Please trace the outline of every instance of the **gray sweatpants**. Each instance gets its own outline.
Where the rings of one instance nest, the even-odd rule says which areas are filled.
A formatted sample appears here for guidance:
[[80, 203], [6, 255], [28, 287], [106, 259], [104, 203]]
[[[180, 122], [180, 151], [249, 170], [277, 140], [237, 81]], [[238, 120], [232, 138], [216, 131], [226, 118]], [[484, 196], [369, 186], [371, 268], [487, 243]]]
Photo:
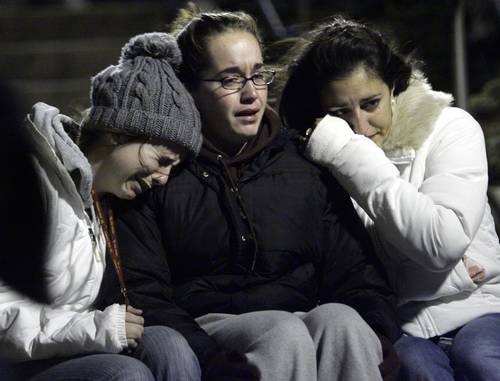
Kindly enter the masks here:
[[323, 304], [306, 313], [302, 312], [291, 313], [283, 311], [259, 311], [237, 315], [213, 313], [202, 316], [196, 319], [200, 326], [223, 347], [245, 353], [251, 362], [259, 368], [263, 381], [333, 381], [337, 380], [348, 381], [376, 381], [381, 379], [378, 367], [382, 360], [382, 348], [378, 338], [374, 332], [354, 309], [342, 304]]

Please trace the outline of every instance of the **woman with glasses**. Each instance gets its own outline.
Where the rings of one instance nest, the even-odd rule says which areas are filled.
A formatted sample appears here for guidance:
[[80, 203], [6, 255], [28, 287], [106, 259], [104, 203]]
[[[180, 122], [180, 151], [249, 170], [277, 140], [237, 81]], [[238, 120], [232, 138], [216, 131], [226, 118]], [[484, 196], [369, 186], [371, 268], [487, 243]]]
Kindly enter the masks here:
[[327, 167], [350, 194], [360, 217], [371, 234], [378, 253], [386, 268], [399, 297], [399, 315], [405, 335], [395, 344], [402, 364], [402, 380], [500, 380], [500, 247], [487, 199], [488, 173], [483, 133], [480, 126], [466, 111], [451, 106], [452, 96], [432, 90], [424, 75], [416, 69], [413, 61], [397, 52], [380, 33], [366, 25], [342, 18], [335, 18], [312, 31], [301, 51], [290, 66], [289, 78], [282, 95], [281, 112], [288, 125], [310, 136], [306, 153], [316, 162]]
[[[275, 112], [266, 106], [268, 89], [275, 75], [264, 63], [259, 35], [254, 21], [248, 14], [225, 12], [201, 13], [191, 7], [182, 11], [176, 23], [177, 39], [183, 58], [180, 75], [200, 110], [204, 142], [199, 156], [171, 178], [168, 187], [153, 189], [133, 204], [125, 203], [117, 213], [117, 230], [123, 249], [125, 277], [135, 286], [129, 288], [131, 303], [143, 310], [145, 319], [153, 324], [168, 324], [182, 333], [198, 356], [204, 380], [272, 380], [295, 381], [336, 380], [382, 380], [380, 365], [400, 333], [392, 303], [392, 292], [385, 281], [367, 235], [360, 223], [347, 195], [329, 174], [301, 156], [297, 134], [283, 129]], [[384, 376], [394, 371], [389, 360], [381, 365]]]
[[[47, 286], [49, 302], [45, 304], [36, 302], [0, 283], [0, 356], [15, 363], [23, 380], [151, 380], [200, 380], [200, 370], [196, 356], [180, 333], [166, 326], [152, 326], [146, 323], [134, 300], [131, 304], [126, 289], [128, 282], [121, 269], [121, 246], [117, 242], [114, 219], [109, 196], [132, 200], [152, 187], [165, 185], [174, 166], [199, 152], [202, 140], [199, 117], [192, 98], [175, 75], [181, 56], [174, 37], [163, 33], [151, 33], [134, 37], [123, 49], [119, 64], [107, 68], [92, 78], [90, 111], [81, 127], [53, 107], [40, 103], [35, 106], [22, 133], [26, 135], [37, 176], [32, 179], [34, 186], [39, 186], [43, 196], [43, 211], [47, 219], [43, 278]], [[105, 267], [120, 279], [120, 298], [99, 310], [94, 306], [101, 284]], [[11, 248], [2, 255], [17, 255], [16, 251]], [[30, 231], [25, 231], [25, 238], [30, 240]], [[76, 145], [72, 138], [79, 140], [80, 146]]]

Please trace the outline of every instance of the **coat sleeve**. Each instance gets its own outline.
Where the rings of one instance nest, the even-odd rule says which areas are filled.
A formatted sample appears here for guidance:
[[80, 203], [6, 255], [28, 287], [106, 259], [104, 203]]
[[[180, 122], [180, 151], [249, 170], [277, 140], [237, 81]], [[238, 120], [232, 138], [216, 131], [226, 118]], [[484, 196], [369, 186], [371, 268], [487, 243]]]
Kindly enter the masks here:
[[[171, 275], [163, 242], [163, 236], [157, 221], [155, 211], [162, 210], [162, 198], [157, 194], [161, 194], [161, 189], [159, 192], [151, 191], [131, 202], [116, 200], [114, 207], [116, 218], [116, 229], [124, 276], [127, 287], [130, 304], [136, 308], [142, 309], [145, 322], [145, 326], [162, 325], [175, 329], [184, 336], [197, 356], [202, 368], [206, 367], [210, 358], [222, 350], [217, 344], [198, 324], [190, 314], [177, 306], [173, 299], [173, 292], [171, 280]], [[116, 286], [117, 280], [114, 270], [107, 268], [103, 285], [100, 289], [114, 292], [106, 294], [101, 292], [100, 303], [110, 303], [120, 299], [120, 295], [115, 291], [120, 289]]]
[[401, 336], [395, 306], [395, 295], [388, 283], [384, 268], [375, 254], [368, 234], [358, 217], [347, 194], [332, 178], [332, 183], [329, 187], [328, 205], [323, 216], [323, 242], [321, 259], [319, 263], [320, 283], [320, 303], [343, 303], [355, 309], [376, 332], [385, 336], [393, 342]]
[[52, 308], [48, 305], [37, 303], [14, 291], [7, 286], [0, 284], [0, 356], [13, 361], [20, 361], [42, 359], [54, 357], [63, 357], [93, 352], [117, 353], [123, 350], [127, 345], [125, 330], [125, 307], [117, 304], [111, 305], [103, 311], [98, 310], [78, 312], [61, 308]]
[[470, 115], [461, 109], [449, 108], [444, 111], [439, 123], [445, 124], [433, 136], [425, 162], [425, 172], [422, 184], [418, 187], [401, 178], [398, 169], [372, 141], [360, 135], [355, 135], [343, 119], [326, 116], [312, 134], [307, 148], [309, 156], [318, 163], [327, 166], [352, 197], [372, 219], [381, 237], [400, 249], [399, 253], [431, 271], [443, 271], [454, 266], [460, 260], [478, 229], [485, 209], [488, 178], [484, 138], [480, 126]]

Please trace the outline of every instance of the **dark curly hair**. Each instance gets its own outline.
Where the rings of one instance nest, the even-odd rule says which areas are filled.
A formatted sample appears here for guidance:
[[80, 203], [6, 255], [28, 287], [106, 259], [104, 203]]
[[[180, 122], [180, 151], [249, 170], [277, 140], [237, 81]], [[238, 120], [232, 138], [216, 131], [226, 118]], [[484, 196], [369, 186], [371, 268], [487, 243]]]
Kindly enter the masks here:
[[314, 120], [322, 115], [320, 107], [320, 93], [323, 87], [327, 82], [343, 78], [360, 65], [364, 66], [383, 80], [390, 89], [394, 89], [394, 96], [407, 89], [416, 61], [402, 55], [376, 30], [364, 24], [338, 16], [327, 22], [322, 24], [313, 30], [292, 49], [295, 55], [288, 68], [288, 78], [281, 94], [280, 113], [282, 120], [288, 127], [303, 131], [312, 126]]

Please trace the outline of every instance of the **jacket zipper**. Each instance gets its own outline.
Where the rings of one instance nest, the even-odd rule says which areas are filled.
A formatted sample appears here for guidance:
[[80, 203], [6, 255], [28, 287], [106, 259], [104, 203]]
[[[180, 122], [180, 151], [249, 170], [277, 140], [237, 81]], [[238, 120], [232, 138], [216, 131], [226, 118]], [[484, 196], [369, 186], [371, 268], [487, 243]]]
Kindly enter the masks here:
[[[253, 250], [251, 264], [249, 272], [253, 272], [255, 268], [258, 251], [258, 244], [256, 235], [255, 230], [247, 212], [242, 198], [237, 185], [234, 181], [226, 164], [223, 159], [222, 155], [218, 155], [217, 158], [218, 161], [221, 165], [223, 173], [227, 183], [230, 187], [231, 192], [235, 194], [236, 200], [242, 214], [249, 228], [252, 242], [253, 242]], [[242, 242], [246, 242], [248, 239], [244, 234], [240, 238]]]

